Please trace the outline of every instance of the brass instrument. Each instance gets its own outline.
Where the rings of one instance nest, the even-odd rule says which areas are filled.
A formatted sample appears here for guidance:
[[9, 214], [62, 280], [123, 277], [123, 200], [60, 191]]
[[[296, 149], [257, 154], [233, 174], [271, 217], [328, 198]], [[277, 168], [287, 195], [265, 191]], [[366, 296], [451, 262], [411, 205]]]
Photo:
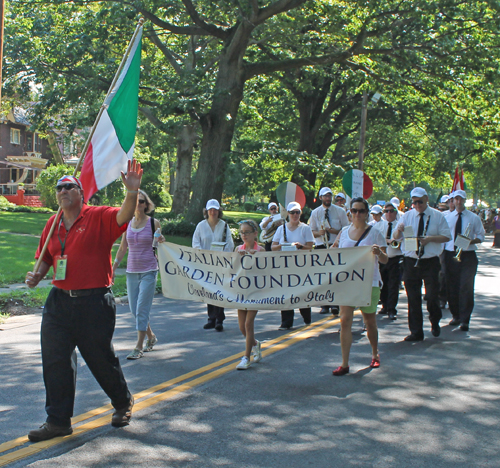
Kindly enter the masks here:
[[[418, 267], [419, 262], [424, 252], [424, 246], [423, 246], [420, 241], [419, 248], [417, 254], [417, 260], [414, 266], [414, 267]], [[425, 238], [428, 229], [430, 218], [430, 216], [428, 216], [423, 233], [422, 237]]]
[[[458, 248], [457, 251], [456, 255], [452, 258], [458, 262], [461, 262], [461, 257], [463, 250], [462, 248]], [[469, 238], [471, 231], [471, 226], [470, 222], [467, 226], [465, 231], [463, 235], [464, 237]]]
[[401, 240], [392, 240], [389, 244], [392, 248], [396, 249], [400, 248], [401, 242]]
[[[272, 239], [278, 228], [284, 223], [286, 216], [286, 212], [280, 203], [279, 208], [280, 206], [280, 219], [271, 223], [270, 224], [265, 231], [263, 229], [260, 234], [259, 239], [262, 243], [265, 243]], [[272, 214], [269, 218], [273, 218]]]

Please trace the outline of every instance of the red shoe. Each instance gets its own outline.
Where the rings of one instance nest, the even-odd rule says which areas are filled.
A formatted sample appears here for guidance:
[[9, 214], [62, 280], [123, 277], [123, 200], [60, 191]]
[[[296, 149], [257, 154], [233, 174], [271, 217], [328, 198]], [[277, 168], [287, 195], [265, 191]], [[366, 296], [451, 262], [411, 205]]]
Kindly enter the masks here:
[[332, 372], [334, 376], [342, 376], [349, 373], [349, 366], [345, 367], [340, 366]]
[[376, 358], [372, 358], [372, 360], [370, 366], [372, 368], [379, 368], [380, 366], [380, 358], [378, 357]]

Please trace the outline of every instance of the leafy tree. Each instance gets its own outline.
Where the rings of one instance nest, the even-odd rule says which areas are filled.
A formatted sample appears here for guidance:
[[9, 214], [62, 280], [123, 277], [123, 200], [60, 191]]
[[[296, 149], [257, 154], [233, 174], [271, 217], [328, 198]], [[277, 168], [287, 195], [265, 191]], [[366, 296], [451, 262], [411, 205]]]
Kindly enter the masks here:
[[47, 167], [40, 175], [37, 180], [37, 189], [40, 193], [41, 200], [45, 206], [53, 210], [58, 210], [59, 206], [55, 194], [55, 188], [59, 179], [65, 175], [72, 175], [74, 170], [66, 165], [53, 165]]

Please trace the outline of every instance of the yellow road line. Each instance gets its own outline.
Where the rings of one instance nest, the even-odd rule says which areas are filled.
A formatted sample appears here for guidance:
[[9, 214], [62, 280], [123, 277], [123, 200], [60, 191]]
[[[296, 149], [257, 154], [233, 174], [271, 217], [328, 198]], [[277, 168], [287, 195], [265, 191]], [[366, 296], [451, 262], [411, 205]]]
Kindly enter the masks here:
[[[134, 413], [163, 401], [170, 399], [181, 393], [189, 391], [197, 386], [210, 381], [230, 371], [235, 369], [233, 361], [243, 356], [243, 352], [233, 355], [150, 388], [134, 394], [134, 398], [138, 400], [166, 389], [166, 391], [134, 403]], [[74, 428], [73, 434], [63, 437], [59, 437], [46, 441], [35, 443], [0, 457], [0, 467], [29, 456], [56, 445], [64, 441], [78, 436], [93, 429], [109, 424], [111, 420], [111, 413]], [[263, 356], [267, 356], [316, 335], [322, 331], [338, 323], [340, 319], [333, 319], [326, 317], [308, 326], [263, 343]], [[72, 425], [112, 410], [112, 406], [108, 404], [85, 413], [72, 419]], [[24, 444], [29, 440], [26, 435], [0, 445], [0, 453], [13, 449]], [[228, 363], [232, 364], [220, 368], [207, 374], [167, 390], [167, 388], [201, 374]]]

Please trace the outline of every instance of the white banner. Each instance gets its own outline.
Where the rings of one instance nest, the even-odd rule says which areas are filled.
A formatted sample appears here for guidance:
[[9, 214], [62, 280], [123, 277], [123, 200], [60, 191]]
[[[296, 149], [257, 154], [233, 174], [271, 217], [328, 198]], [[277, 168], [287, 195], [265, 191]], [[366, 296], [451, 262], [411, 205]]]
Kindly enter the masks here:
[[370, 305], [374, 266], [374, 256], [371, 252], [371, 247], [285, 252], [259, 252], [253, 255], [194, 249], [171, 243], [161, 243], [158, 249], [160, 270], [163, 295], [168, 298], [203, 302], [226, 308], [240, 309], [283, 310], [330, 305], [366, 306]]

